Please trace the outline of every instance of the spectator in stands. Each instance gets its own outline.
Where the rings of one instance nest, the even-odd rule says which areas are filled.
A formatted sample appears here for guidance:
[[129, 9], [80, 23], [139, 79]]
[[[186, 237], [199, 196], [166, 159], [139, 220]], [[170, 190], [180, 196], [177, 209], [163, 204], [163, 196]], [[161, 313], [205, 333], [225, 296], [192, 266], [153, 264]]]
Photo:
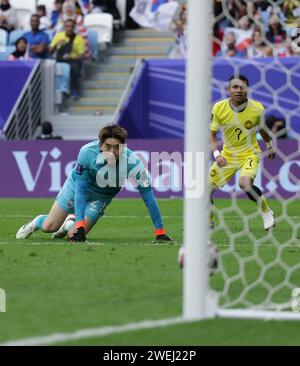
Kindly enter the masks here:
[[214, 0], [213, 10], [214, 14], [214, 17], [218, 19], [214, 22], [215, 27], [215, 31], [224, 30], [228, 25], [229, 27], [230, 23], [228, 19], [226, 17], [223, 8], [223, 4], [222, 0]]
[[[232, 42], [225, 41], [228, 34], [233, 33], [235, 40], [235, 45], [236, 49], [240, 52], [245, 53], [247, 49], [251, 43], [253, 33], [253, 29], [251, 28], [251, 24], [250, 20], [248, 16], [243, 16], [238, 22], [238, 27], [227, 27], [224, 31], [224, 38], [222, 47], [222, 51], [224, 51], [224, 45], [226, 50], [227, 46], [225, 45]], [[232, 46], [230, 50], [233, 50]]]
[[297, 27], [297, 22], [299, 18], [300, 14], [300, 0], [285, 0], [283, 3], [283, 10], [285, 18], [285, 23], [286, 27]]
[[243, 0], [227, 0], [226, 7], [226, 9], [229, 14], [235, 21], [233, 24], [230, 18], [228, 19], [229, 25], [227, 26], [231, 26], [235, 27], [238, 20], [244, 16], [247, 15], [247, 1]]
[[84, 25], [84, 18], [82, 15], [76, 14], [76, 9], [74, 3], [71, 1], [66, 1], [63, 5], [62, 12], [62, 14], [57, 24], [56, 29], [55, 27], [56, 32], [60, 32], [64, 30], [65, 21], [70, 19], [74, 21], [76, 26], [75, 31], [76, 33], [81, 35], [84, 38], [85, 42], [85, 59], [90, 60], [92, 59], [92, 52], [89, 46], [88, 39], [88, 31], [86, 27]]
[[177, 21], [173, 21], [172, 26], [173, 29], [174, 27], [175, 37], [175, 43], [170, 52], [169, 53], [169, 58], [174, 59], [185, 59], [187, 56], [187, 29], [186, 25], [187, 21], [187, 6], [183, 4], [182, 3], [179, 15], [179, 19]]
[[39, 29], [42, 30], [46, 30], [50, 28], [51, 24], [50, 20], [48, 18], [46, 13], [46, 9], [45, 5], [40, 5], [38, 6], [37, 7], [37, 15], [39, 16], [40, 24]]
[[269, 1], [267, 0], [256, 0], [252, 1], [247, 1], [247, 15], [258, 25], [265, 20], [265, 16], [268, 16], [273, 9]]
[[278, 16], [274, 14], [270, 17], [269, 22], [269, 28], [267, 33], [266, 34], [266, 38], [273, 46], [273, 56], [276, 57], [287, 57], [289, 54], [287, 46], [285, 42], [286, 42], [287, 34], [285, 30], [283, 28], [280, 22], [280, 20]]
[[247, 48], [247, 55], [249, 58], [258, 57], [271, 57], [272, 55], [272, 49], [266, 45], [266, 44], [263, 37], [262, 38], [262, 33], [260, 29], [255, 29], [252, 38], [252, 42], [251, 46]]
[[23, 37], [22, 37], [18, 39], [16, 43], [16, 50], [9, 56], [9, 60], [28, 60], [29, 58], [29, 51], [28, 44], [27, 40]]
[[28, 42], [30, 49], [29, 56], [32, 58], [39, 58], [44, 59], [48, 57], [48, 49], [49, 39], [48, 35], [44, 32], [39, 30], [40, 23], [39, 16], [35, 14], [31, 16], [31, 22], [30, 20], [31, 27], [31, 31], [27, 32], [23, 35], [27, 42]]
[[272, 133], [276, 135], [277, 138], [286, 138], [288, 137], [287, 133], [286, 122], [284, 118], [273, 115], [270, 115], [266, 116], [265, 122], [267, 126], [271, 131]]
[[8, 0], [3, 0], [1, 1], [0, 10], [0, 28], [5, 30], [9, 32], [15, 29], [17, 22], [17, 16], [16, 11], [11, 5]]
[[216, 23], [215, 22], [213, 29], [213, 36], [212, 53], [214, 57], [221, 49], [222, 42], [224, 35], [224, 31], [221, 29], [219, 29], [219, 25]]
[[45, 140], [56, 139], [60, 139], [61, 141], [62, 137], [60, 136], [53, 136], [53, 127], [51, 123], [51, 122], [46, 121], [42, 123], [41, 128], [42, 128], [41, 135], [40, 135], [35, 139], [40, 140]]
[[269, 42], [273, 44], [281, 44], [285, 42], [287, 36], [286, 32], [281, 25], [279, 17], [276, 15], [272, 15], [269, 20], [269, 28], [266, 34], [266, 37]]
[[262, 12], [267, 11], [270, 6], [272, 9], [272, 6], [269, 0], [255, 0], [251, 2], [248, 1], [247, 3], [248, 11], [248, 16], [249, 14], [250, 16], [249, 11], [252, 7], [253, 5], [253, 13], [254, 15], [258, 13], [258, 12]]
[[300, 18], [299, 20], [298, 27], [294, 29], [291, 33], [290, 37], [288, 37], [286, 43], [288, 50], [290, 56], [299, 56], [300, 54]]
[[234, 57], [241, 58], [246, 57], [246, 53], [244, 52], [238, 51], [235, 45], [236, 44], [229, 44], [227, 50], [223, 51], [219, 51], [216, 55], [217, 57], [221, 56], [226, 57]]
[[56, 8], [52, 11], [51, 16], [51, 28], [55, 28], [58, 22], [60, 17], [61, 17], [62, 13], [63, 0], [55, 0], [54, 7]]
[[[73, 0], [76, 7], [76, 12], [84, 16], [85, 15], [90, 12], [91, 6], [91, 1], [89, 0]], [[66, 0], [68, 1], [70, 0]]]
[[251, 23], [250, 19], [246, 14], [245, 16], [241, 17], [238, 22], [238, 27], [239, 29], [247, 31], [248, 30], [251, 28]]
[[93, 8], [93, 12], [99, 12], [110, 13], [116, 21], [121, 19], [120, 13], [118, 9], [116, 4], [116, 0], [93, 0], [92, 3]]
[[221, 56], [226, 57], [245, 57], [246, 55], [246, 53], [242, 51], [239, 51], [236, 46], [236, 40], [235, 33], [233, 32], [227, 32], [225, 36], [222, 47], [222, 50], [217, 53], [216, 56], [219, 57]]
[[57, 61], [62, 62], [68, 63], [70, 65], [71, 73], [71, 93], [75, 100], [79, 99], [80, 87], [80, 82], [82, 63], [84, 59], [85, 49], [85, 41], [81, 35], [75, 33], [75, 24], [74, 20], [70, 19], [65, 21], [65, 30], [55, 35], [50, 46], [50, 54], [56, 54]]

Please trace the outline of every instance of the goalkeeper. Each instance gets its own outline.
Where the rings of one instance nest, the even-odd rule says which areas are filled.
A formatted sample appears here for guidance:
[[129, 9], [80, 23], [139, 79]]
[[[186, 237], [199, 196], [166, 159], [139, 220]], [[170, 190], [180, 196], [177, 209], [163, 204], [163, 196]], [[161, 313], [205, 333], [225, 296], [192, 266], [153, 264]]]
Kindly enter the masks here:
[[136, 154], [124, 145], [127, 138], [127, 131], [118, 125], [112, 124], [101, 129], [99, 133], [99, 139], [83, 146], [79, 153], [75, 167], [59, 193], [48, 215], [40, 215], [30, 222], [22, 226], [16, 234], [16, 239], [28, 239], [34, 231], [41, 230], [46, 233], [53, 233], [52, 238], [64, 238], [67, 234], [71, 242], [85, 242], [87, 233], [91, 230], [98, 220], [104, 214], [104, 210], [121, 189], [126, 178], [133, 178], [147, 208], [155, 229], [156, 241], [171, 241], [164, 228], [159, 208], [153, 193], [149, 178], [141, 161]]
[[[212, 195], [217, 188], [225, 185], [238, 170], [240, 171], [239, 186], [247, 195], [250, 200], [256, 202], [262, 214], [264, 229], [268, 230], [275, 225], [274, 215], [260, 189], [253, 183], [257, 174], [261, 152], [256, 136], [256, 129], [258, 128], [261, 136], [266, 144], [269, 159], [274, 159], [275, 155], [270, 137], [265, 130], [264, 121], [264, 107], [258, 102], [247, 97], [249, 82], [247, 78], [243, 75], [233, 76], [229, 79], [228, 91], [231, 98], [217, 102], [214, 106], [212, 112], [212, 120], [210, 125], [211, 133], [212, 149], [215, 160], [210, 170], [209, 176], [212, 189]], [[224, 145], [221, 153], [218, 149], [217, 132], [221, 126], [223, 133]], [[213, 216], [211, 213], [211, 227], [214, 227]]]

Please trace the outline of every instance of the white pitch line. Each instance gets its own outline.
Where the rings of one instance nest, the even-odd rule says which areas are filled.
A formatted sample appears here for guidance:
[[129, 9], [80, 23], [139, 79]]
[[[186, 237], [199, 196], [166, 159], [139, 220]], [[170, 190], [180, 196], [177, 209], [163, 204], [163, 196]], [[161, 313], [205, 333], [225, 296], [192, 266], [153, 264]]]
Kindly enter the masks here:
[[[123, 246], [130, 246], [134, 245], [143, 246], [151, 246], [155, 247], [168, 246], [175, 246], [179, 245], [175, 242], [169, 243], [155, 243], [157, 242], [151, 243], [134, 243], [130, 242], [126, 243], [114, 243], [92, 242], [88, 242], [86, 243], [82, 243], [79, 245], [86, 245], [87, 247], [94, 246], [104, 246], [108, 245]], [[72, 244], [67, 241], [62, 241], [61, 243], [56, 241], [50, 242], [36, 242], [32, 241], [28, 242], [21, 241], [17, 243], [15, 242], [10, 242], [0, 241], [0, 245], [7, 245], [12, 246], [10, 245], [31, 246], [54, 246], [52, 245], [61, 246], [67, 245], [70, 246], [75, 246], [79, 244]]]
[[[148, 215], [141, 216], [137, 215], [108, 215], [101, 217], [101, 220], [106, 219], [132, 219], [147, 218], [150, 216]], [[0, 213], [0, 218], [34, 218], [35, 215], [1, 215]], [[171, 215], [165, 215], [161, 217], [165, 219], [178, 218], [183, 218], [183, 216], [181, 215], [169, 216]], [[230, 219], [236, 219], [241, 217], [239, 215], [233, 216], [231, 216], [225, 215], [225, 218]], [[287, 218], [296, 219], [300, 218], [300, 216], [287, 216]], [[254, 213], [250, 213], [251, 216]]]
[[[148, 215], [143, 215], [145, 216], [137, 215], [111, 215], [109, 216], [104, 216], [100, 219], [137, 219], [142, 217], [147, 218], [150, 216]], [[33, 215], [0, 215], [0, 218], [32, 218], [32, 220], [35, 216], [34, 213]], [[171, 218], [181, 218], [184, 216], [162, 216], [162, 218], [170, 219]]]
[[159, 320], [149, 320], [117, 326], [109, 326], [94, 328], [82, 329], [74, 332], [68, 333], [57, 333], [49, 335], [44, 336], [27, 338], [16, 340], [9, 341], [4, 343], [0, 344], [0, 346], [38, 346], [49, 345], [58, 343], [71, 341], [88, 338], [101, 337], [109, 335], [139, 330], [149, 329], [158, 327], [162, 327], [184, 323], [189, 322], [181, 317], [173, 318]]
[[[130, 242], [126, 243], [114, 243], [90, 242], [83, 244], [78, 245], [85, 245], [86, 247], [95, 246], [107, 246], [112, 245], [116, 247], [125, 246], [131, 246], [135, 245], [140, 246], [154, 247], [156, 248], [168, 246], [178, 247], [182, 245], [176, 241], [171, 243], [155, 243], [157, 242], [149, 243], [134, 243]], [[61, 243], [53, 241], [54, 242], [27, 242], [21, 241], [17, 243], [15, 242], [8, 242], [0, 241], [0, 245], [15, 246], [67, 246], [65, 245], [72, 246], [79, 246], [76, 244], [72, 244], [66, 241]], [[252, 248], [253, 247], [271, 247], [273, 248], [277, 246], [272, 243], [268, 244], [242, 243], [240, 244], [234, 244], [235, 248], [239, 247], [247, 249], [250, 244]], [[290, 245], [279, 244], [287, 248], [300, 249], [300, 244], [288, 244]], [[230, 244], [218, 244], [217, 247], [220, 248], [227, 248], [231, 246]]]

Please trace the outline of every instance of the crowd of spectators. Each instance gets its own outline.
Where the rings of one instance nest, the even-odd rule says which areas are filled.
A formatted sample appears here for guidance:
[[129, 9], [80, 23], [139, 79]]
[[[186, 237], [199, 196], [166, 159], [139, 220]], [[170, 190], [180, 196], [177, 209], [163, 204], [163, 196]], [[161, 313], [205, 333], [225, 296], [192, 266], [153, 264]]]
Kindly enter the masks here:
[[214, 0], [214, 26], [213, 33], [214, 37], [213, 52], [213, 56], [242, 57], [288, 57], [296, 54], [300, 54], [298, 44], [300, 44], [300, 32], [298, 32], [300, 25], [300, 0], [253, 0], [249, 1], [241, 0]]
[[17, 17], [16, 10], [10, 5], [9, 0], [3, 0], [1, 1], [0, 10], [0, 28], [8, 32], [9, 32], [15, 28], [17, 21]]
[[[88, 31], [84, 24], [84, 18], [86, 14], [94, 12], [99, 13], [103, 12], [112, 14], [114, 20], [120, 20], [120, 14], [116, 4], [116, 0], [53, 0], [53, 9], [51, 14], [47, 14], [47, 10], [45, 5], [38, 5], [35, 13], [31, 15], [30, 22], [30, 30], [22, 32], [22, 35], [16, 40], [15, 49], [8, 57], [9, 60], [45, 59], [52, 58], [61, 63], [69, 64], [69, 75], [71, 87], [65, 94], [72, 95], [74, 99], [78, 99], [80, 94], [80, 77], [82, 73], [84, 63], [93, 60], [93, 53], [88, 40]], [[14, 30], [17, 30], [17, 13], [15, 8], [11, 5], [9, 0], [0, 0], [0, 29], [5, 30], [8, 34]]]
[[[300, 55], [300, 0], [213, 0], [214, 10], [212, 55], [214, 56], [251, 58], [256, 57], [286, 57]], [[186, 58], [186, 52], [187, 35], [186, 18], [187, 6], [182, 4], [178, 20], [174, 24], [175, 42], [169, 54], [169, 58]]]

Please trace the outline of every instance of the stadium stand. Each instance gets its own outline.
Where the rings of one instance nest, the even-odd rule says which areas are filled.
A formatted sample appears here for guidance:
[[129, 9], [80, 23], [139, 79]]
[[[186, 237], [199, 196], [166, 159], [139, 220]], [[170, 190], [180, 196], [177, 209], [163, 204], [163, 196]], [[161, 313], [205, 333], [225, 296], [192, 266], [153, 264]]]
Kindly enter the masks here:
[[154, 30], [149, 30], [141, 29], [139, 30], [127, 30], [121, 31], [118, 37], [108, 50], [102, 52], [102, 62], [97, 64], [90, 65], [88, 69], [89, 71], [83, 85], [83, 97], [76, 103], [69, 104], [68, 112], [73, 115], [107, 115], [110, 119], [115, 112], [121, 97], [127, 85], [134, 67], [138, 59], [144, 59], [167, 58], [169, 49], [172, 43], [172, 32], [158, 32]]
[[[131, 79], [132, 72], [138, 59], [163, 59], [168, 57], [177, 58], [185, 57], [184, 53], [174, 52], [174, 35], [176, 47], [183, 33], [186, 38], [185, 23], [181, 29], [182, 33], [178, 39], [178, 29], [174, 28], [168, 32], [161, 32], [150, 29], [127, 30], [122, 28], [126, 22], [126, 0], [119, 0], [116, 2], [121, 18], [118, 24], [111, 14], [99, 13], [91, 13], [84, 16], [84, 24], [87, 29], [87, 40], [91, 51], [93, 62], [86, 62], [83, 73], [82, 94], [79, 102], [59, 97], [55, 98], [57, 105], [56, 112], [69, 116], [70, 120], [77, 117], [86, 120], [92, 116], [102, 116], [107, 119], [113, 118], [122, 96]], [[279, 7], [267, 1], [254, 1], [250, 5], [241, 0], [234, 1], [230, 0], [225, 1], [214, 0], [213, 56], [253, 58], [273, 56], [278, 57], [287, 57], [299, 55], [299, 50], [291, 45], [298, 38], [297, 23], [284, 0]], [[11, 0], [11, 4], [16, 8], [19, 20], [22, 14], [22, 24], [19, 23], [18, 29], [14, 30], [7, 35], [5, 31], [0, 31], [0, 45], [6, 44], [6, 49], [0, 52], [0, 59], [4, 60], [13, 52], [16, 41], [23, 35], [24, 31], [30, 28], [29, 21], [30, 14], [35, 13], [35, 4], [46, 6], [48, 18], [54, 7], [54, 0], [23, 1], [19, 0]], [[68, 68], [57, 65], [56, 70], [56, 88], [58, 92], [68, 94]], [[56, 31], [49, 29], [47, 33], [51, 42]], [[186, 0], [178, 0], [179, 4], [186, 5]], [[54, 125], [56, 118], [61, 123], [59, 113], [53, 120]], [[227, 12], [222, 8], [226, 2]], [[24, 24], [26, 18], [29, 24]], [[177, 15], [176, 21], [181, 20]], [[184, 38], [181, 43], [185, 45]]]
[[35, 14], [36, 6], [36, 1], [34, 0], [25, 0], [27, 1], [19, 0], [11, 0], [10, 2], [12, 6], [16, 9], [17, 15], [17, 28], [20, 29], [29, 30], [30, 28], [30, 17], [34, 12]]

